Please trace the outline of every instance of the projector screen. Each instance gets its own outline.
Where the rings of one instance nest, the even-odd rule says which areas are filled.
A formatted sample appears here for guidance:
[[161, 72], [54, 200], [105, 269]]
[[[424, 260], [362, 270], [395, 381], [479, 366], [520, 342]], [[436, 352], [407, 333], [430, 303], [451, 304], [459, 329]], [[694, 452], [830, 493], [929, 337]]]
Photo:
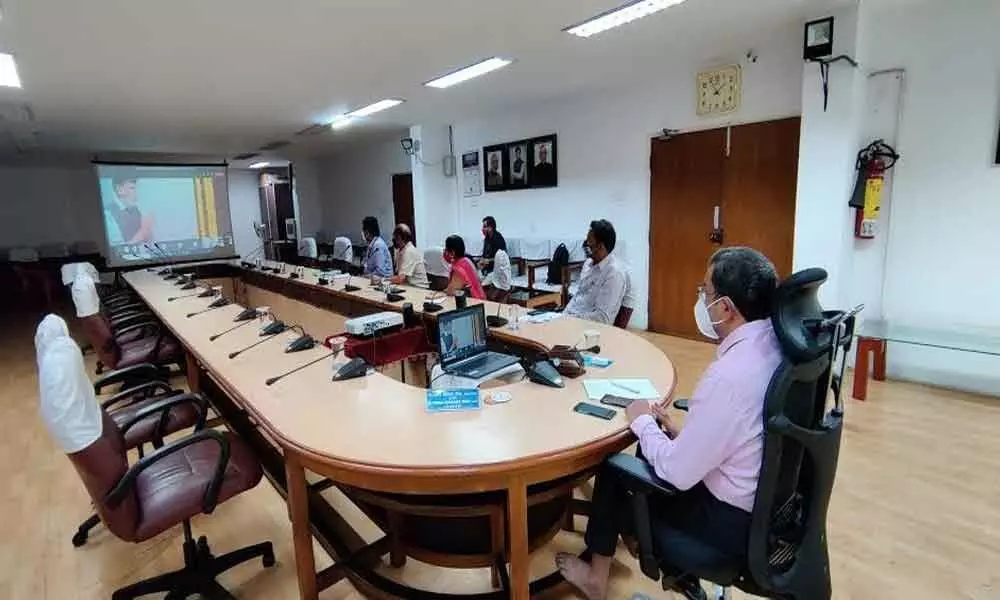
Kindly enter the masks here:
[[108, 250], [108, 264], [113, 267], [231, 257], [235, 255], [228, 195], [227, 171], [225, 166], [170, 165], [134, 165], [95, 163], [102, 202], [103, 220]]

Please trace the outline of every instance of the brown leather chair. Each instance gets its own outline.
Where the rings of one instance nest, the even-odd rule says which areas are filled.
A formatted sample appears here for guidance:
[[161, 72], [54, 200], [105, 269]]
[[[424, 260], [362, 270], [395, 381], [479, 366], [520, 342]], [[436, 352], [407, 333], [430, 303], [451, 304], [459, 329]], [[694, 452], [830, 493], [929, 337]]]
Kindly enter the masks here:
[[624, 306], [621, 306], [617, 314], [613, 326], [623, 329], [626, 329], [633, 313], [633, 308]]
[[183, 525], [185, 540], [183, 546], [184, 568], [124, 587], [113, 593], [112, 600], [128, 600], [149, 594], [168, 592], [168, 598], [185, 598], [196, 593], [208, 598], [233, 598], [215, 579], [220, 574], [246, 561], [260, 557], [264, 566], [269, 567], [276, 563], [271, 542], [260, 543], [220, 556], [212, 556], [206, 537], [194, 540], [189, 519], [200, 513], [211, 514], [218, 504], [257, 485], [262, 477], [262, 469], [249, 448], [234, 435], [209, 429], [200, 431], [164, 446], [130, 467], [127, 460], [125, 436], [112, 418], [102, 409], [103, 423], [101, 437], [82, 450], [68, 455], [96, 506], [100, 518], [114, 535], [125, 541], [140, 542], [151, 538], [179, 524]]
[[[136, 449], [140, 458], [144, 456], [146, 444], [156, 448], [162, 447], [165, 436], [193, 427], [196, 431], [204, 428], [208, 408], [206, 400], [198, 394], [182, 394], [181, 390], [172, 389], [167, 382], [153, 380], [119, 392], [104, 401], [100, 404], [123, 433], [126, 450]], [[87, 543], [90, 531], [100, 523], [100, 517], [95, 513], [81, 524], [72, 538], [73, 547], [80, 547]], [[98, 383], [95, 387], [106, 385], [106, 380]]]
[[[180, 368], [183, 362], [183, 353], [179, 344], [167, 336], [161, 324], [156, 321], [145, 321], [131, 325], [120, 331], [118, 338], [113, 334], [108, 323], [101, 313], [79, 319], [83, 328], [100, 361], [99, 374], [104, 369], [120, 369], [144, 363], [150, 363], [161, 366], [177, 364]], [[120, 336], [140, 331], [141, 336], [134, 340], [122, 343]]]

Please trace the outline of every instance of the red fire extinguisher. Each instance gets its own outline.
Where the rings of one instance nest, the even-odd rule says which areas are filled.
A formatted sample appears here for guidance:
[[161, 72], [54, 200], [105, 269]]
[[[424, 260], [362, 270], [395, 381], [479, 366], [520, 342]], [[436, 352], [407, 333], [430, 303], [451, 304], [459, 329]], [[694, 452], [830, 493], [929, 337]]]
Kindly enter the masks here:
[[858, 154], [856, 165], [858, 174], [854, 190], [849, 205], [856, 209], [854, 234], [856, 238], [869, 239], [876, 236], [885, 176], [885, 172], [894, 166], [899, 156], [893, 148], [880, 139], [873, 142], [861, 150]]

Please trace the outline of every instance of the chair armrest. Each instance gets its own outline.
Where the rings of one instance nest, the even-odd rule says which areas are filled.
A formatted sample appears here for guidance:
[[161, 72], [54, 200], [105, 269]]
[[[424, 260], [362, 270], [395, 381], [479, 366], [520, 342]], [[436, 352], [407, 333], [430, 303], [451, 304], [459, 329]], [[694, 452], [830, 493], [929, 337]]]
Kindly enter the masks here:
[[131, 466], [114, 487], [105, 497], [104, 501], [112, 509], [120, 505], [130, 491], [134, 488], [137, 477], [145, 470], [160, 460], [188, 446], [207, 440], [211, 440], [220, 446], [220, 456], [211, 480], [205, 491], [202, 507], [205, 514], [213, 512], [216, 506], [230, 456], [229, 442], [224, 435], [213, 429], [204, 429], [191, 435], [171, 443], [148, 455]]
[[112, 329], [116, 330], [134, 323], [146, 320], [155, 320], [155, 315], [147, 310], [131, 312], [121, 315], [117, 315], [113, 318], [109, 318], [109, 323]]
[[649, 463], [642, 459], [628, 454], [620, 453], [608, 458], [607, 462], [614, 472], [619, 475], [624, 485], [631, 491], [635, 493], [646, 494], [654, 493], [668, 495], [673, 495], [677, 493], [677, 489], [673, 486], [657, 477], [654, 469]]
[[689, 409], [689, 400], [685, 398], [674, 400], [673, 405], [675, 409], [687, 412]]
[[167, 379], [167, 371], [150, 363], [143, 363], [120, 369], [110, 372], [97, 379], [94, 383], [94, 390], [96, 394], [101, 394], [104, 387], [121, 383], [128, 381], [132, 381], [141, 379], [163, 381]]
[[207, 417], [208, 405], [207, 399], [199, 393], [186, 393], [188, 394], [173, 395], [140, 410], [128, 421], [119, 427], [123, 434], [129, 429], [151, 415], [160, 414], [160, 418], [154, 431], [153, 444], [157, 447], [162, 446], [162, 441], [165, 434], [164, 430], [171, 410], [175, 407], [185, 404], [192, 404], [198, 412], [198, 418], [194, 427], [195, 432], [200, 431], [204, 428]]
[[161, 332], [161, 324], [154, 320], [147, 320], [127, 326], [115, 332], [115, 337], [119, 337], [137, 330], [149, 329], [153, 334], [162, 337]]
[[106, 306], [105, 308], [107, 312], [117, 315], [129, 311], [129, 312], [146, 308], [145, 304], [139, 301], [135, 302], [124, 303], [112, 306]]
[[165, 381], [156, 380], [147, 382], [137, 386], [121, 391], [110, 398], [101, 403], [102, 408], [107, 411], [111, 411], [113, 406], [124, 399], [131, 399], [140, 394], [145, 394], [144, 398], [150, 396], [158, 391], [165, 392], [170, 392], [174, 389]]

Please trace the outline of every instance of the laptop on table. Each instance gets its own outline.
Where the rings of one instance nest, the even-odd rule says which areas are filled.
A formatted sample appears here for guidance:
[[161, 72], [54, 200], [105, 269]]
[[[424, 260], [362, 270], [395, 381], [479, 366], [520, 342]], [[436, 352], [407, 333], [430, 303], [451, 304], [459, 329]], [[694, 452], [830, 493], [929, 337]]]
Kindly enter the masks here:
[[441, 313], [437, 316], [441, 363], [442, 369], [447, 374], [474, 379], [481, 378], [519, 362], [518, 356], [487, 351], [487, 330], [484, 304], [478, 304], [462, 309]]

